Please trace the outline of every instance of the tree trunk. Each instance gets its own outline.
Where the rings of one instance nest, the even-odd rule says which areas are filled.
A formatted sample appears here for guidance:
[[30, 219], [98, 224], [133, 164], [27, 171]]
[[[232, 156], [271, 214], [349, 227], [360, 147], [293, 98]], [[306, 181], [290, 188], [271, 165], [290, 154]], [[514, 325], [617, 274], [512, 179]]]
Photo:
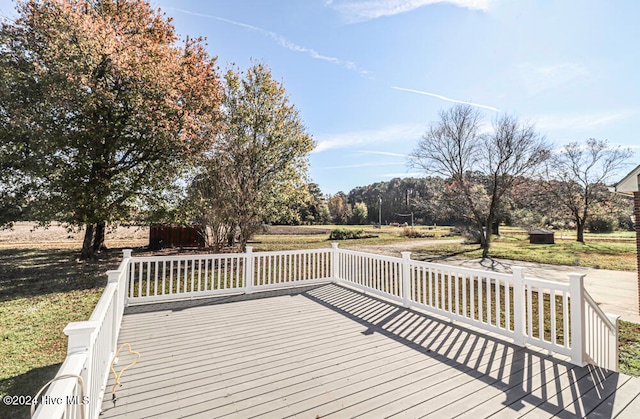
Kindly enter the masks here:
[[80, 259], [85, 260], [90, 259], [94, 257], [94, 252], [93, 248], [92, 243], [94, 236], [94, 224], [87, 224], [85, 227], [85, 234], [82, 248], [81, 252]]
[[100, 252], [108, 249], [105, 244], [105, 234], [106, 224], [103, 222], [96, 224], [95, 235], [93, 242], [93, 252]]
[[482, 236], [481, 243], [483, 251], [482, 257], [483, 259], [488, 257], [491, 239], [491, 230], [485, 226], [484, 225], [482, 232]]
[[249, 237], [247, 235], [248, 229], [246, 226], [245, 228], [239, 227], [241, 228], [238, 239], [239, 251], [241, 252], [245, 252], [246, 250], [246, 246]]
[[585, 243], [584, 242], [584, 233], [585, 225], [583, 222], [579, 222], [578, 224], [577, 222], [577, 242]]

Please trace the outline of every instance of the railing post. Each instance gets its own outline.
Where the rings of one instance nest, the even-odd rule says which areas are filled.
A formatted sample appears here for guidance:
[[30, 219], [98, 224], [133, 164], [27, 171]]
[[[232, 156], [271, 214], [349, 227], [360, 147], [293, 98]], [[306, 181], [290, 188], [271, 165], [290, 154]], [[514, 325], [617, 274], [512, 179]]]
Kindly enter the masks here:
[[569, 273], [569, 285], [571, 298], [570, 303], [571, 351], [571, 362], [576, 365], [581, 366], [586, 365], [584, 353], [585, 349], [585, 318], [584, 314], [585, 310], [584, 283], [585, 274]]
[[338, 242], [331, 243], [331, 249], [332, 247], [330, 259], [331, 267], [331, 278], [333, 282], [338, 282], [338, 268], [337, 264], [339, 259], [338, 256], [338, 244]]
[[619, 327], [619, 321], [620, 315], [611, 314], [607, 313], [606, 315], [609, 320], [614, 326], [614, 334], [613, 338], [609, 340], [610, 344], [609, 351], [610, 359], [608, 360], [609, 364], [607, 368], [616, 372], [620, 371], [619, 370], [619, 347], [618, 343]]
[[122, 294], [125, 287], [120, 281], [122, 271], [116, 270], [107, 270], [108, 282], [110, 284], [117, 284], [116, 293], [114, 297], [114, 302], [115, 306], [113, 312], [113, 316], [111, 320], [111, 333], [110, 348], [111, 352], [114, 352], [117, 345], [117, 340], [119, 333], [120, 325], [124, 308], [124, 298], [126, 294]]
[[129, 281], [131, 280], [130, 275], [130, 264], [129, 260], [131, 259], [132, 255], [132, 249], [123, 249], [123, 262], [126, 261], [125, 263], [120, 266], [124, 265], [125, 273], [125, 278], [122, 285], [123, 291], [123, 295], [124, 307], [127, 307], [129, 299], [127, 293], [129, 286]]
[[120, 271], [118, 270], [108, 270], [106, 273], [108, 277], [108, 283], [118, 283], [120, 275]]
[[78, 322], [71, 322], [62, 330], [68, 337], [68, 348], [67, 353], [68, 355], [77, 353], [88, 352], [91, 346], [92, 335], [98, 326], [97, 322], [93, 321], [82, 321]]
[[244, 272], [245, 278], [245, 293], [250, 295], [253, 291], [254, 277], [254, 265], [253, 246], [246, 246], [245, 257], [245, 268]]
[[[68, 344], [67, 355], [76, 354], [86, 354], [86, 358], [81, 375], [85, 384], [85, 395], [91, 397], [91, 392], [95, 390], [91, 388], [93, 358], [92, 353], [92, 346], [93, 336], [99, 324], [94, 321], [82, 321], [80, 322], [72, 322], [67, 325], [63, 331], [68, 337]], [[85, 410], [85, 417], [88, 417], [89, 405], [84, 405], [79, 407]]]
[[410, 307], [412, 299], [411, 292], [410, 269], [409, 265], [411, 252], [401, 252], [402, 258], [402, 298], [404, 307]]
[[513, 308], [513, 316], [514, 322], [513, 326], [514, 336], [514, 344], [520, 346], [524, 346], [525, 331], [524, 324], [525, 320], [524, 287], [524, 267], [514, 266], [512, 267], [513, 277], [513, 299], [514, 303]]

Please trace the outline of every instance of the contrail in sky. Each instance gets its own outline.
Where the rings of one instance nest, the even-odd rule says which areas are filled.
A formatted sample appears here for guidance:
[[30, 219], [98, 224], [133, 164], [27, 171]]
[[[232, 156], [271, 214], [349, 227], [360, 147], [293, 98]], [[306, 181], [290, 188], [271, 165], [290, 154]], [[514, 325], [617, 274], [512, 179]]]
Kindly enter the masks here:
[[216, 20], [247, 29], [258, 32], [270, 38], [278, 43], [282, 47], [292, 51], [306, 54], [312, 58], [330, 62], [345, 67], [350, 70], [359, 72], [362, 75], [367, 75], [368, 71], [358, 69], [356, 64], [351, 61], [344, 61], [338, 58], [320, 54], [316, 50], [299, 45], [291, 41], [285, 37], [277, 33], [255, 26], [217, 16], [195, 12], [178, 8], [170, 7], [168, 8], [186, 14]]
[[424, 91], [393, 86], [391, 86], [392, 89], [410, 92], [416, 93], [433, 97], [446, 101], [456, 103], [466, 104], [472, 106], [487, 109], [496, 112], [501, 112], [496, 108], [491, 106], [479, 104], [471, 102], [454, 99], [450, 98], [440, 95]]

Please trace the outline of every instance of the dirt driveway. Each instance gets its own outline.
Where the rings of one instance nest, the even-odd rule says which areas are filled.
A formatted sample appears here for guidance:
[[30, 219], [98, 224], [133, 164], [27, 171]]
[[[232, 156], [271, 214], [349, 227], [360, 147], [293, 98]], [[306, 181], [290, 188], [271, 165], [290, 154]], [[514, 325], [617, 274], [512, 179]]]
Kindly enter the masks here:
[[407, 251], [414, 252], [421, 251], [421, 252], [413, 254], [411, 258], [421, 260], [422, 250], [429, 247], [441, 245], [444, 243], [463, 243], [463, 239], [444, 240], [422, 239], [416, 239], [414, 240], [409, 240], [396, 243], [381, 245], [342, 244], [341, 248], [357, 251], [367, 252], [377, 254], [389, 256], [400, 257], [402, 252]]

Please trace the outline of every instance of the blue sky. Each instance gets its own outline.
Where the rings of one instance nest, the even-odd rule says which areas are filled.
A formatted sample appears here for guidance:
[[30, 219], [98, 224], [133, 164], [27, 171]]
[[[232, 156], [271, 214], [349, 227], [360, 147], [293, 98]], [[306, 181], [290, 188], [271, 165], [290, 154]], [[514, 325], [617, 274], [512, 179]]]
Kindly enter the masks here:
[[[181, 36], [206, 36], [210, 53], [217, 57], [223, 70], [231, 62], [245, 69], [252, 59], [269, 64], [276, 79], [282, 82], [318, 146], [310, 156], [310, 176], [327, 194], [397, 177], [422, 175], [407, 167], [406, 155], [413, 149], [429, 124], [438, 119], [438, 112], [459, 101], [472, 103], [485, 113], [487, 124], [500, 112], [506, 112], [536, 124], [538, 130], [557, 146], [589, 138], [608, 139], [611, 144], [633, 147], [636, 153], [632, 163], [640, 162], [639, 124], [640, 118], [640, 47], [640, 1], [544, 0], [323, 0], [237, 1], [153, 0], [152, 4], [169, 14]], [[13, 5], [9, 0], [0, 0], [0, 16], [11, 16]]]

